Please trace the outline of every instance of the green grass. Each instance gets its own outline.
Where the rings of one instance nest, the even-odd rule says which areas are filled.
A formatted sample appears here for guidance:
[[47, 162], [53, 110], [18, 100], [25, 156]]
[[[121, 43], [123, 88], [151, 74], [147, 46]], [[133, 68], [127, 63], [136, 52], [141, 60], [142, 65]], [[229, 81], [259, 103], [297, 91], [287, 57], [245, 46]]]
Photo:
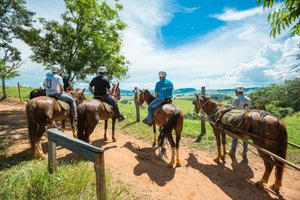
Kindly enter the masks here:
[[[9, 86], [5, 88], [7, 89], [6, 90], [8, 97], [18, 98], [19, 100], [19, 97], [18, 88], [13, 86]], [[20, 90], [22, 98], [24, 101], [28, 101], [29, 99], [29, 93], [34, 89], [36, 88], [26, 87], [20, 87]], [[0, 96], [4, 95], [3, 94], [2, 91], [1, 89]]]
[[[35, 199], [79, 199], [96, 199], [96, 191], [95, 174], [93, 164], [90, 162], [79, 161], [68, 163], [59, 163], [57, 172], [52, 175], [49, 175], [47, 167], [47, 160], [42, 161], [32, 160], [25, 162], [21, 162], [16, 165], [1, 171], [0, 174], [1, 185], [0, 192], [0, 199], [12, 200]], [[120, 199], [126, 199], [126, 195], [130, 199], [135, 199], [135, 195], [125, 184], [113, 179], [109, 170], [106, 170], [106, 179], [107, 199], [111, 200]]]

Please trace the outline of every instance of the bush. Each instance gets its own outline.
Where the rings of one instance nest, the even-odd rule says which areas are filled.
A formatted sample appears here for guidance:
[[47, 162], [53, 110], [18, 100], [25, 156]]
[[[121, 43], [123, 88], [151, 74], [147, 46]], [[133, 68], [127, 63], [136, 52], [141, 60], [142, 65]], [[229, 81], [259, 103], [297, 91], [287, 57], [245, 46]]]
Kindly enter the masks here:
[[270, 104], [266, 106], [268, 112], [272, 113], [272, 114], [281, 119], [285, 117], [293, 114], [294, 112], [293, 108], [287, 107], [288, 108], [284, 108], [271, 104]]

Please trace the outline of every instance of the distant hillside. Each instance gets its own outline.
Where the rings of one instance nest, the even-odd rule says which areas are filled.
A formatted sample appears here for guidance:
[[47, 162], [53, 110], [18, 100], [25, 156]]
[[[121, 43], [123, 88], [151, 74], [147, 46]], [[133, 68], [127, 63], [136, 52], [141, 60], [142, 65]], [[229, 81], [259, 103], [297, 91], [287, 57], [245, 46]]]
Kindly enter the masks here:
[[176, 90], [172, 93], [175, 94], [182, 94], [189, 93], [193, 93], [197, 90], [194, 88], [181, 88]]

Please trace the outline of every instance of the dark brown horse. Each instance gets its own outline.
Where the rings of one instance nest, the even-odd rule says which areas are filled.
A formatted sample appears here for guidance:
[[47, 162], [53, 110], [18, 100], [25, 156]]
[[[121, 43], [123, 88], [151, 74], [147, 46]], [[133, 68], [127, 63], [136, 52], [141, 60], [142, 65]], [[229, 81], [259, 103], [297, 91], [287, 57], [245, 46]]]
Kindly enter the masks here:
[[[46, 130], [48, 126], [55, 126], [55, 121], [63, 121], [69, 118], [70, 118], [73, 135], [76, 138], [75, 126], [74, 126], [72, 117], [70, 115], [70, 107], [66, 102], [65, 105], [66, 105], [64, 109], [62, 107], [55, 98], [50, 97], [46, 96], [38, 96], [28, 101], [26, 106], [26, 110], [28, 126], [28, 130], [32, 153], [33, 157], [38, 158], [45, 158], [41, 146], [41, 138]], [[85, 99], [84, 94], [84, 90], [78, 89], [69, 93], [75, 99], [77, 104], [82, 102]], [[63, 130], [65, 127], [63, 122], [62, 126]]]
[[[240, 125], [237, 129], [233, 129], [233, 133], [245, 138], [251, 138], [254, 144], [266, 150], [267, 150], [284, 159], [286, 158], [287, 146], [287, 133], [285, 125], [281, 120], [269, 114], [264, 111], [254, 110], [250, 110], [245, 113], [243, 120]], [[224, 105], [216, 102], [207, 97], [203, 96], [199, 97], [197, 95], [195, 101], [194, 99], [195, 110], [198, 114], [201, 108], [207, 115], [210, 121], [213, 128], [217, 144], [218, 150], [218, 155], [214, 162], [219, 162], [219, 159], [225, 160], [226, 149], [225, 146], [226, 142], [225, 137], [226, 137], [225, 133], [221, 132], [212, 124], [217, 122], [218, 111], [225, 106]], [[265, 166], [265, 170], [263, 176], [260, 181], [256, 182], [256, 186], [263, 188], [264, 183], [267, 183], [271, 172], [275, 164], [275, 175], [276, 179], [274, 184], [270, 187], [273, 191], [278, 192], [282, 184], [282, 180], [284, 165], [284, 163], [273, 158], [267, 154], [259, 150], [257, 151], [263, 160]], [[220, 133], [222, 137], [223, 152], [223, 156], [221, 153], [221, 148]]]
[[[107, 141], [107, 137], [108, 119], [111, 118], [112, 120], [112, 139], [115, 143], [116, 142], [115, 133], [115, 123], [117, 118], [112, 108], [108, 104], [101, 101], [97, 99], [90, 99], [83, 101], [78, 107], [78, 119], [77, 126], [78, 134], [78, 138], [84, 141], [89, 142], [89, 138], [90, 136], [93, 132], [99, 120], [105, 120], [104, 131], [104, 140]], [[110, 95], [114, 97], [116, 101], [121, 99], [119, 84], [119, 83], [115, 84], [114, 83], [109, 93]]]
[[[154, 122], [153, 127], [153, 143], [152, 141], [153, 148], [156, 144], [156, 130], [155, 125], [159, 125], [160, 135], [158, 139], [158, 143], [161, 148], [163, 148], [165, 136], [167, 138], [171, 146], [172, 154], [171, 160], [168, 166], [172, 167], [175, 162], [175, 150], [176, 152], [176, 167], [180, 167], [181, 166], [179, 158], [179, 143], [181, 138], [181, 134], [183, 126], [183, 114], [178, 107], [177, 107], [171, 103], [165, 103], [158, 112], [154, 114], [153, 121]], [[145, 90], [140, 90], [139, 99], [139, 104], [142, 105], [145, 101], [148, 105], [156, 98], [152, 95], [151, 95], [149, 91], [144, 89]], [[175, 130], [176, 138], [176, 142], [175, 144], [172, 134], [172, 130], [174, 129]]]

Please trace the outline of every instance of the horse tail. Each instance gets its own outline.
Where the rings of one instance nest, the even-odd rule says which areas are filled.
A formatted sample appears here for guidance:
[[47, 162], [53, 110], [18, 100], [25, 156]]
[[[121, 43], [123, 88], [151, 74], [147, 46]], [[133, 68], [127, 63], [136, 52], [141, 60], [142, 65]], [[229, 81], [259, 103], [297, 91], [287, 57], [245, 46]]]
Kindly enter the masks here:
[[36, 102], [35, 100], [31, 100], [27, 103], [26, 108], [27, 121], [28, 127], [29, 140], [31, 147], [32, 152], [34, 155], [35, 149], [37, 134], [39, 127], [39, 126], [36, 115]]
[[179, 111], [176, 110], [169, 120], [160, 128], [160, 134], [158, 138], [158, 145], [161, 149], [164, 154], [164, 152], [165, 150], [163, 146], [164, 146], [164, 139], [167, 137], [169, 141], [172, 148], [173, 148], [175, 147], [175, 143], [172, 137], [172, 128], [173, 130], [176, 126], [177, 121], [179, 117]]
[[[287, 142], [288, 144], [287, 137], [287, 131], [285, 126], [283, 122], [279, 121], [279, 136], [277, 146], [277, 155], [284, 159], [286, 158], [287, 152]], [[275, 161], [276, 164], [275, 169], [275, 175], [278, 179], [280, 183], [280, 187], [281, 185], [282, 178], [284, 167], [284, 163], [280, 161], [276, 160]]]
[[82, 104], [78, 106], [78, 110], [76, 111], [78, 111], [77, 126], [77, 131], [78, 131], [77, 133], [78, 139], [83, 140], [84, 140], [84, 136], [86, 129], [85, 122], [85, 118], [86, 108], [85, 104]]

